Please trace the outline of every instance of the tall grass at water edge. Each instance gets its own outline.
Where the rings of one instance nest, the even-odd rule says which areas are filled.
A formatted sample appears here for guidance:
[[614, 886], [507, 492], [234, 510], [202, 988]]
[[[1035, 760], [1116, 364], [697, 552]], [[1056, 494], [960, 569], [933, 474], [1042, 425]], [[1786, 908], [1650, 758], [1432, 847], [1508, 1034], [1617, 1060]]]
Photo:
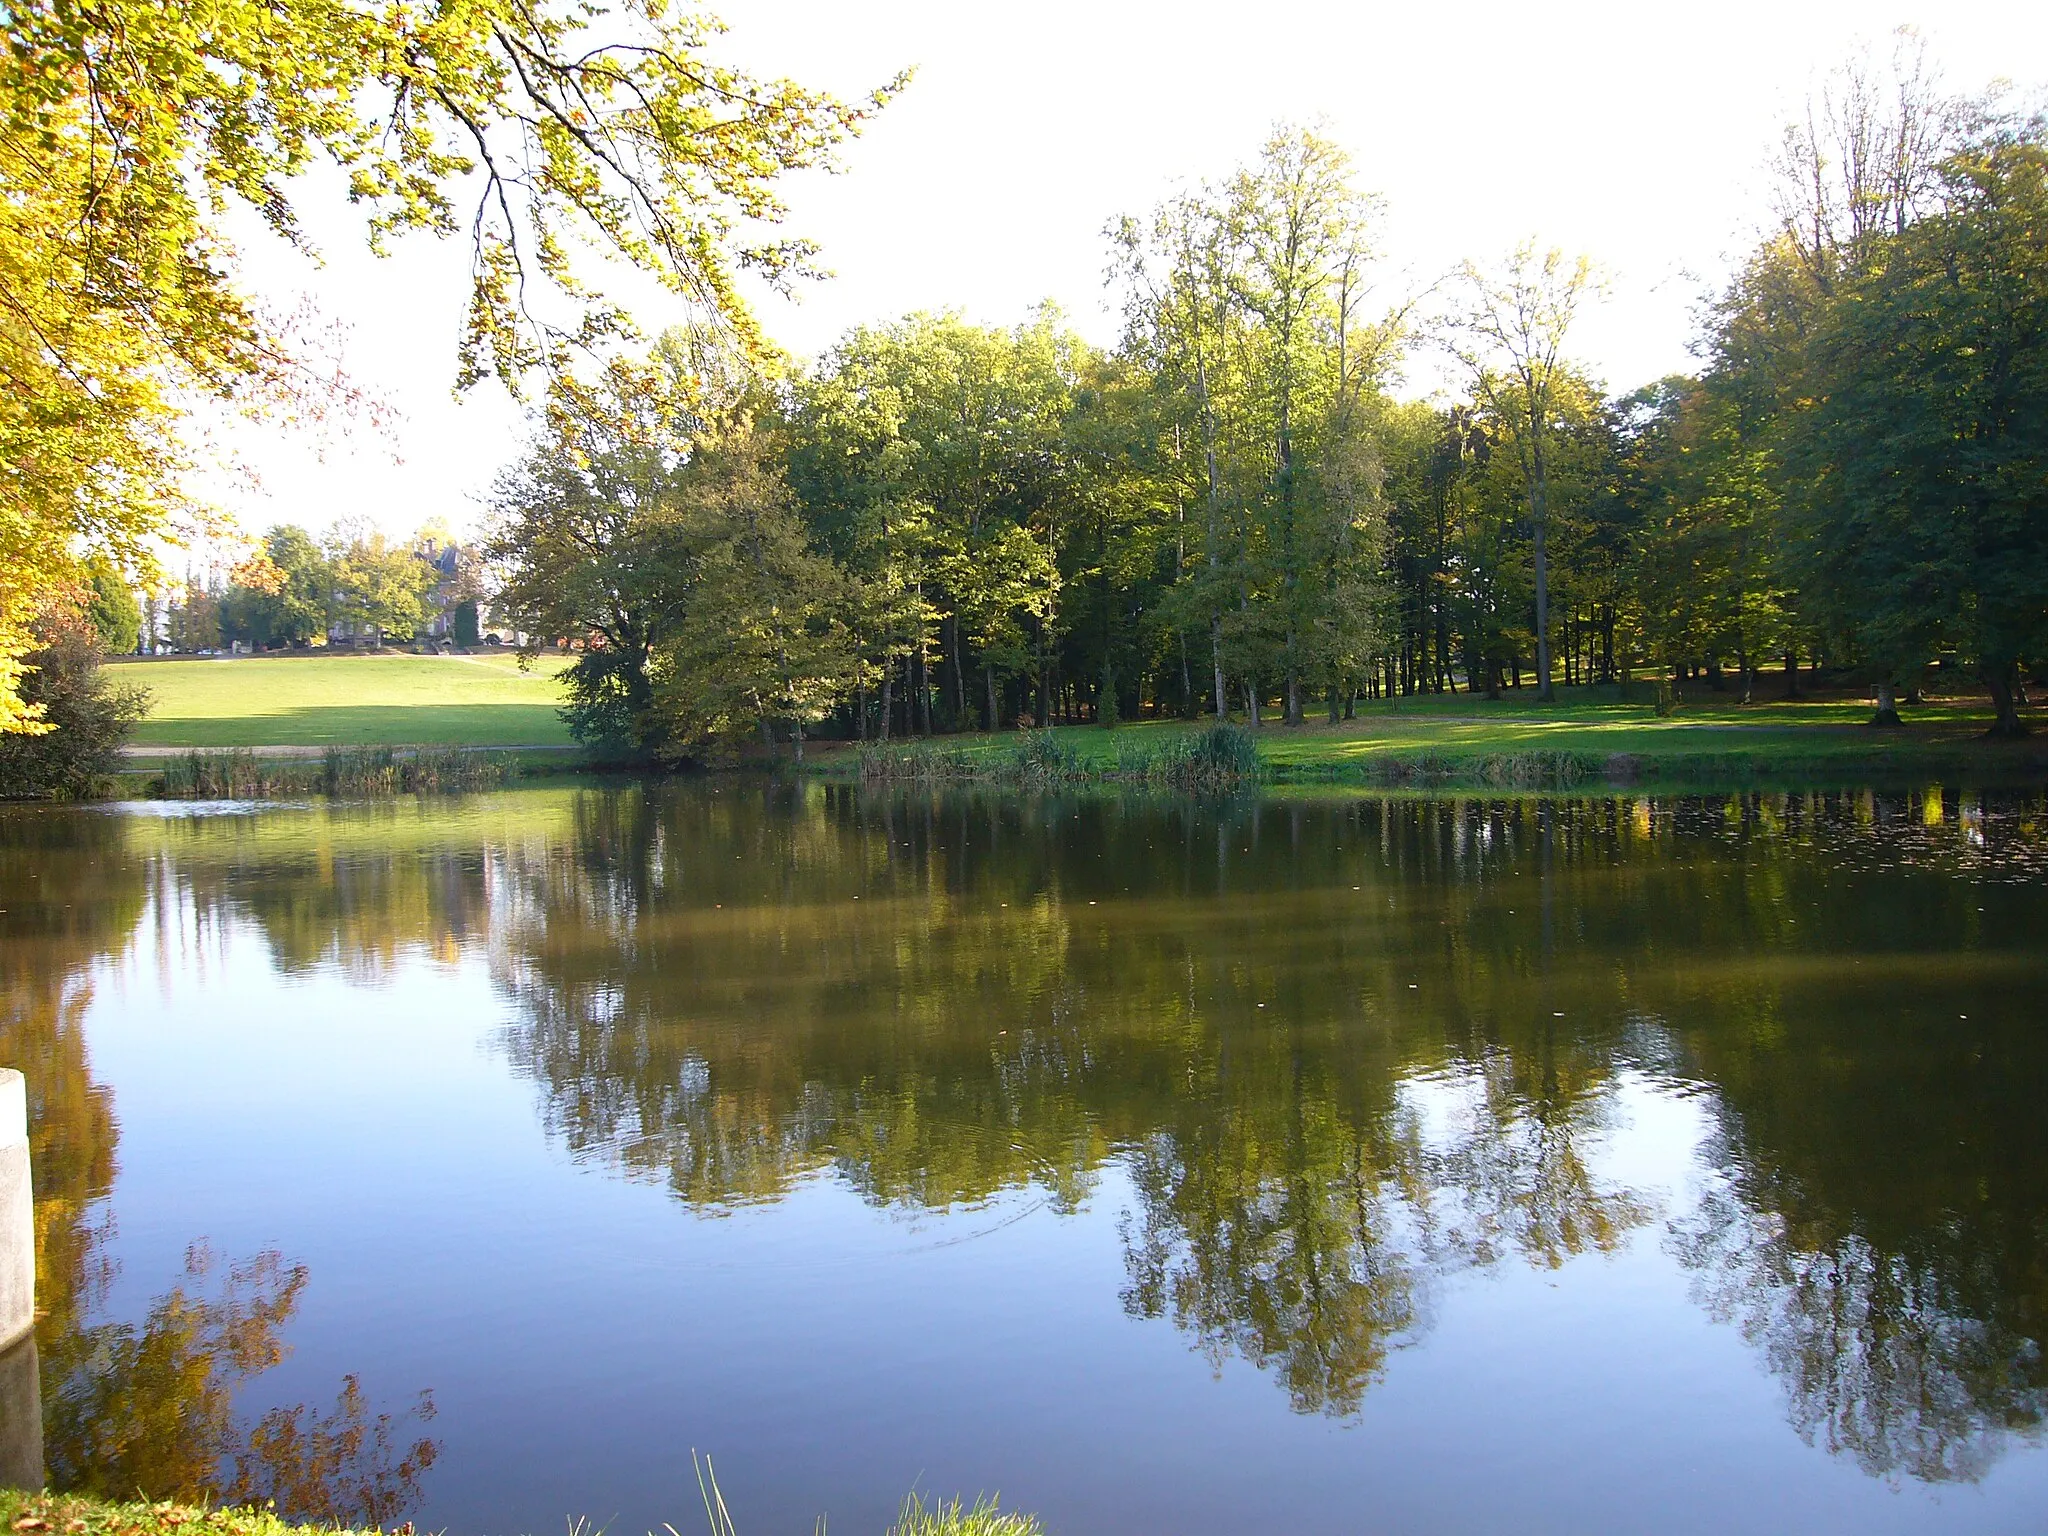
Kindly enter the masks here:
[[868, 783], [991, 783], [1029, 789], [1096, 783], [1125, 783], [1194, 790], [1230, 788], [1258, 781], [1263, 765], [1249, 730], [1226, 721], [1192, 733], [1164, 738], [1118, 739], [1107, 759], [1079, 753], [1067, 736], [1050, 729], [1025, 732], [1006, 744], [971, 746], [920, 740], [902, 744], [869, 743], [860, 747], [858, 777]]
[[1119, 737], [1106, 755], [1078, 751], [1067, 733], [1050, 730], [1027, 732], [1001, 745], [915, 741], [899, 744], [868, 744], [859, 749], [859, 777], [869, 783], [989, 783], [1028, 789], [1097, 783], [1141, 785], [1186, 790], [1233, 789], [1269, 779], [1368, 783], [1393, 786], [1551, 790], [1601, 783], [1634, 783], [1650, 769], [1641, 760], [1626, 754], [1599, 755], [1561, 751], [1453, 755], [1430, 750], [1414, 755], [1378, 755], [1332, 764], [1264, 764], [1253, 732], [1237, 723], [1224, 722], [1190, 733], [1165, 737]]
[[[949, 1502], [935, 1498], [929, 1505], [915, 1491], [907, 1496], [885, 1536], [1046, 1536], [1036, 1516], [1002, 1511], [993, 1497], [983, 1496], [967, 1507], [957, 1496]], [[694, 1450], [692, 1455], [711, 1536], [739, 1536], [738, 1527], [728, 1509], [709, 1457], [699, 1461]], [[664, 1527], [669, 1536], [681, 1536], [673, 1525]], [[822, 1516], [816, 1529], [821, 1536], [825, 1528]]]
[[1634, 783], [1645, 771], [1639, 760], [1622, 754], [1602, 756], [1561, 751], [1542, 751], [1457, 757], [1428, 750], [1414, 757], [1377, 756], [1360, 764], [1360, 775], [1376, 783], [1392, 786], [1465, 786], [1504, 789], [1568, 789], [1601, 782]]
[[469, 792], [499, 788], [518, 775], [518, 763], [510, 754], [438, 749], [403, 750], [386, 748], [331, 748], [318, 760], [280, 760], [260, 758], [247, 749], [195, 750], [168, 761], [152, 788], [159, 797], [170, 799], [242, 799], [318, 793], [337, 796], [370, 796]]

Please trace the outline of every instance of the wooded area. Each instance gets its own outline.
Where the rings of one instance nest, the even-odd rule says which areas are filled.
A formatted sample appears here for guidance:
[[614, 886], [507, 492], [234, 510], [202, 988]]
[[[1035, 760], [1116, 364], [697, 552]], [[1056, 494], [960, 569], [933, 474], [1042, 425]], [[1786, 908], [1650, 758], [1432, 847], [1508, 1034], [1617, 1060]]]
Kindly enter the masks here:
[[[747, 736], [800, 749], [806, 731], [865, 738], [1157, 714], [1346, 717], [1363, 697], [1614, 682], [1651, 668], [1661, 689], [1796, 690], [1820, 664], [1869, 684], [1887, 722], [1936, 666], [1982, 679], [2002, 735], [2020, 732], [2025, 670], [2048, 654], [2048, 141], [2041, 121], [1936, 94], [1905, 43], [1889, 71], [1845, 68], [1786, 139], [1777, 222], [1704, 318], [1700, 371], [1613, 396], [1573, 358], [1572, 329], [1599, 284], [1591, 264], [1527, 246], [1417, 293], [1389, 292], [1376, 266], [1379, 214], [1339, 148], [1312, 130], [1282, 128], [1235, 173], [1108, 229], [1109, 270], [1126, 315], [1117, 346], [1092, 347], [1048, 307], [1005, 329], [938, 312], [853, 331], [807, 371], [745, 362], [708, 332], [673, 332], [645, 358], [556, 391], [546, 431], [499, 486], [494, 556], [505, 608], [534, 637], [586, 647], [569, 674], [577, 733], [611, 749], [674, 756]], [[1437, 360], [1457, 385], [1439, 404], [1397, 398], [1405, 372]]]
[[[751, 740], [800, 753], [806, 732], [865, 739], [1148, 715], [1348, 716], [1364, 698], [1654, 679], [1659, 690], [1796, 691], [1814, 667], [1875, 692], [1881, 724], [1938, 668], [1982, 681], [2000, 735], [2019, 734], [2028, 668], [2048, 660], [2048, 127], [2041, 116], [1943, 92], [1910, 32], [1834, 73], [1784, 140], [1771, 225], [1701, 318], [1698, 372], [1616, 394], [1579, 359], [1574, 328], [1601, 288], [1592, 263], [1531, 245], [1420, 283], [1386, 271], [1382, 208], [1322, 132], [1283, 125], [1240, 167], [1105, 229], [1105, 267], [1124, 320], [1114, 344], [1091, 344], [1051, 306], [999, 327], [940, 310], [855, 329], [804, 367], [778, 352], [734, 285], [741, 267], [781, 281], [806, 269], [809, 246], [775, 235], [781, 174], [823, 164], [903, 82], [854, 103], [711, 64], [711, 19], [658, 5], [622, 33], [602, 14], [507, 3], [413, 37], [403, 15], [355, 18], [262, 6], [192, 31], [119, 3], [72, 26], [61, 8], [21, 8], [9, 39], [23, 67], [0, 120], [0, 296], [15, 317], [0, 348], [0, 732], [34, 735], [55, 726], [32, 678], [54, 637], [89, 612], [103, 642], [212, 635], [260, 645], [410, 632], [432, 577], [363, 526], [326, 540], [280, 528], [224, 589], [189, 591], [171, 623], [127, 613], [122, 587], [161, 590], [160, 541], [209, 528], [188, 495], [190, 400], [209, 395], [272, 420], [374, 408], [299, 335], [237, 288], [213, 221], [236, 198], [290, 243], [303, 238], [283, 186], [321, 154], [347, 168], [373, 243], [407, 228], [468, 236], [473, 282], [459, 374], [546, 385], [536, 440], [498, 484], [486, 567], [462, 572], [463, 600], [529, 645], [572, 649], [570, 720], [581, 738], [619, 754], [677, 760]], [[564, 243], [576, 232], [666, 283], [692, 321], [642, 347], [631, 314], [571, 268]]]

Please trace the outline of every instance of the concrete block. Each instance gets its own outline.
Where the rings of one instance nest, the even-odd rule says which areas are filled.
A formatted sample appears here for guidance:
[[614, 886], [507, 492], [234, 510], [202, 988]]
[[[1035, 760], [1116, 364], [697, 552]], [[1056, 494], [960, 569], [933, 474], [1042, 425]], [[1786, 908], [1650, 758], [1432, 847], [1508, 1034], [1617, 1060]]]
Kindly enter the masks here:
[[32, 1331], [35, 1313], [35, 1263], [34, 1216], [27, 1125], [25, 1080], [18, 1070], [0, 1068], [0, 1350], [12, 1345]]

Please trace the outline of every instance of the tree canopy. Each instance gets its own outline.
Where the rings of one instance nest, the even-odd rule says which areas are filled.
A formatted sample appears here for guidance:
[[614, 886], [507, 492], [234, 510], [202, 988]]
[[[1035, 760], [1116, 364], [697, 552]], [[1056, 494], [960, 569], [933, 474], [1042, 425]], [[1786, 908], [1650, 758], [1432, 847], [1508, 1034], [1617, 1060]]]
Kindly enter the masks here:
[[35, 616], [93, 556], [147, 577], [156, 543], [186, 512], [183, 407], [208, 396], [275, 413], [331, 404], [337, 388], [242, 284], [219, 227], [224, 208], [240, 202], [289, 243], [305, 246], [296, 179], [318, 163], [340, 170], [374, 247], [415, 229], [469, 241], [473, 272], [457, 369], [460, 382], [565, 372], [577, 350], [631, 335], [624, 308], [576, 271], [569, 254], [580, 241], [649, 272], [748, 349], [765, 343], [735, 284], [742, 269], [784, 284], [809, 270], [811, 246], [779, 234], [778, 176], [823, 163], [901, 81], [851, 104], [786, 80], [760, 80], [718, 60], [716, 18], [684, 0], [651, 0], [627, 7], [521, 0], [432, 7], [231, 1], [193, 9], [129, 0], [80, 7], [62, 0], [27, 0], [6, 10], [7, 84], [0, 91], [0, 486], [0, 730], [37, 728], [16, 687]]
[[[1338, 720], [1364, 696], [1629, 681], [1648, 664], [1672, 687], [1732, 687], [1748, 702], [1766, 665], [1782, 662], [1788, 692], [1821, 663], [1880, 692], [1880, 720], [1937, 665], [1982, 679], [2000, 733], [2018, 732], [2027, 667], [2048, 660], [2048, 509], [2044, 509], [2044, 125], [1937, 97], [1909, 70], [1885, 92], [1851, 69], [1790, 143], [1783, 216], [1704, 313], [1700, 371], [1613, 396], [1573, 353], [1573, 322], [1600, 289], [1590, 262], [1530, 245], [1458, 273], [1435, 308], [1375, 276], [1376, 202], [1355, 191], [1344, 155], [1312, 129], [1280, 127], [1239, 170], [1107, 230], [1125, 324], [1115, 347], [1091, 346], [1048, 307], [1005, 329], [938, 312], [853, 329], [804, 373], [748, 384], [749, 505], [773, 519], [780, 560], [774, 603], [745, 585], [706, 584], [681, 511], [701, 453], [742, 440], [689, 402], [733, 395], [732, 362], [670, 342], [561, 413], [521, 475], [541, 496], [500, 551], [535, 632], [582, 648], [571, 676], [620, 703], [643, 743], [796, 742], [819, 729], [858, 738], [1207, 710], [1300, 723], [1316, 699]], [[763, 617], [802, 613], [820, 665], [771, 688], [757, 651]], [[1420, 404], [1395, 397], [1406, 354], [1440, 344], [1462, 365], [1463, 395]], [[571, 597], [593, 584], [646, 619]], [[660, 644], [690, 633], [688, 666]]]

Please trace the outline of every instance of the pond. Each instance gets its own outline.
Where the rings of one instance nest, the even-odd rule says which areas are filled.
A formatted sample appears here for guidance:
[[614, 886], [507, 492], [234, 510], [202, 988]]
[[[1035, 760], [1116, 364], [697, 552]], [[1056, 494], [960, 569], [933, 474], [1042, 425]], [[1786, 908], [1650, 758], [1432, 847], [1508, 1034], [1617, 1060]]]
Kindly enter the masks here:
[[717, 781], [344, 805], [19, 808], [0, 813], [0, 1057], [28, 1074], [38, 1203], [44, 1456], [54, 1482], [110, 1492], [277, 1498], [289, 1512], [486, 1534], [704, 1528], [692, 1452], [708, 1454], [742, 1532], [880, 1532], [905, 1491], [999, 1493], [1058, 1532], [2036, 1531], [2048, 1506], [2048, 810], [2036, 799], [1942, 792], [1556, 800], [1279, 795], [1233, 802], [862, 793], [848, 786]]

